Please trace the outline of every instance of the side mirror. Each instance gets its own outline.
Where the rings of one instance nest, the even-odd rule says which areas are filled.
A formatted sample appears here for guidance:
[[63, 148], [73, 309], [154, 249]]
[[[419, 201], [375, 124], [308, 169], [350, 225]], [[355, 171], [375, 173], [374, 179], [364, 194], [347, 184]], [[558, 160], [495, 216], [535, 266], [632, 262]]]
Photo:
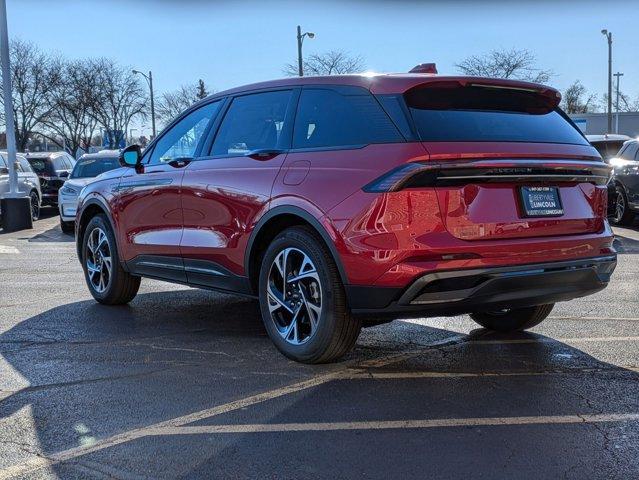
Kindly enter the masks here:
[[142, 155], [140, 146], [136, 144], [128, 146], [121, 151], [119, 157], [119, 161], [122, 166], [129, 167], [134, 167], [138, 166], [141, 160]]

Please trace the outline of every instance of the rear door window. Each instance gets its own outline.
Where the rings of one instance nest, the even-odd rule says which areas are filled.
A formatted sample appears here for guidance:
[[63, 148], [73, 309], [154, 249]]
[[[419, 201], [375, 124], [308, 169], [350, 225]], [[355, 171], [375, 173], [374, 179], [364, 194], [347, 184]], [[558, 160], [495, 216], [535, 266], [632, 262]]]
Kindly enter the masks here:
[[356, 146], [361, 146], [374, 143], [391, 143], [404, 141], [396, 127], [374, 97], [364, 89], [347, 87], [334, 89], [314, 88], [306, 88], [302, 90], [298, 106], [293, 137], [293, 149]]
[[214, 156], [242, 156], [253, 150], [276, 149], [285, 147], [287, 142], [282, 136], [286, 113], [292, 94], [292, 90], [281, 90], [243, 95], [233, 99], [220, 126], [212, 146], [210, 154]]
[[421, 140], [428, 142], [529, 142], [589, 145], [587, 141], [581, 134], [549, 100], [536, 92], [471, 86], [452, 88], [426, 87], [413, 90], [404, 95]]

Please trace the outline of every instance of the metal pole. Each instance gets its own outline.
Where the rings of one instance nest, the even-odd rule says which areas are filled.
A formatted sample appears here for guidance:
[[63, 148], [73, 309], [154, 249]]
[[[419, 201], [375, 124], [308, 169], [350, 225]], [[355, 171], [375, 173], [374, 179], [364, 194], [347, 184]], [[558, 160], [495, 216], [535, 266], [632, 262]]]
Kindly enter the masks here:
[[157, 137], [156, 136], [155, 113], [154, 104], [154, 97], [153, 84], [152, 73], [153, 72], [149, 71], [149, 79], [148, 77], [149, 82], [151, 106], [151, 112], [152, 128], [153, 138]]
[[608, 32], [607, 36], [608, 42], [608, 130], [607, 128], [608, 133], [612, 131], [612, 32]]
[[0, 60], [2, 65], [3, 89], [4, 104], [6, 124], [6, 135], [9, 177], [9, 184], [10, 188], [8, 197], [18, 197], [18, 190], [17, 171], [15, 166], [16, 162], [16, 152], [15, 127], [12, 104], [12, 91], [10, 65], [9, 47], [6, 6], [6, 0], [0, 0]]
[[301, 31], [301, 26], [297, 25], [297, 37], [298, 59], [298, 73], [301, 78], [303, 75], [303, 70], [302, 47], [302, 43], [303, 39]]

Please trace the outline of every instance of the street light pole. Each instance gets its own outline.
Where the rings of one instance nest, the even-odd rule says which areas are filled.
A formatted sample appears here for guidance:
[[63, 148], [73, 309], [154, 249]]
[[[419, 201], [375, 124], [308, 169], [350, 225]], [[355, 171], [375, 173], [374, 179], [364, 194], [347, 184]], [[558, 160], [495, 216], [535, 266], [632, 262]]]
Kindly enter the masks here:
[[5, 116], [7, 155], [9, 179], [9, 192], [0, 199], [0, 208], [2, 212], [2, 227], [5, 232], [9, 232], [32, 228], [32, 201], [28, 192], [19, 192], [18, 187], [17, 164], [15, 133], [15, 125], [13, 113], [11, 75], [6, 0], [0, 0], [0, 56]]
[[9, 177], [9, 197], [14, 197], [18, 196], [18, 190], [17, 171], [15, 167], [16, 159], [15, 127], [12, 104], [12, 91], [10, 67], [6, 5], [6, 0], [0, 0], [0, 27], [1, 57], [2, 69], [4, 106], [5, 114], [6, 136]]
[[607, 131], [609, 134], [612, 130], [612, 32], [610, 32], [606, 29], [604, 29], [600, 32], [607, 38], [608, 46], [608, 100], [607, 104], [608, 112], [608, 126]]
[[614, 74], [614, 77], [616, 77], [616, 92], [615, 109], [616, 113], [615, 126], [615, 133], [619, 134], [619, 107], [620, 85], [620, 77], [624, 75], [623, 73], [619, 72], [618, 72]]
[[311, 32], [307, 32], [303, 33], [301, 31], [301, 26], [297, 25], [297, 38], [298, 60], [298, 74], [301, 78], [304, 74], [303, 65], [302, 46], [304, 37], [308, 36], [310, 39], [314, 38], [315, 34]]
[[151, 114], [152, 128], [152, 133], [154, 139], [156, 135], [155, 117], [154, 98], [153, 82], [152, 73], [150, 70], [147, 75], [143, 72], [136, 70], [131, 71], [135, 74], [139, 74], [143, 76], [146, 80], [149, 87], [150, 93]]

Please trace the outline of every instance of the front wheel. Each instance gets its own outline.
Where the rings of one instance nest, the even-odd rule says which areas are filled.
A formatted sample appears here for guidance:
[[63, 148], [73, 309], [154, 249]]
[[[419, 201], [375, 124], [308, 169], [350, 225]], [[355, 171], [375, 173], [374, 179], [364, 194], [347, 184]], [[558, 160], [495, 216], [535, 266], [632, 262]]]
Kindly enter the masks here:
[[259, 280], [260, 307], [264, 324], [271, 340], [284, 355], [296, 361], [307, 363], [324, 363], [336, 360], [349, 351], [354, 345], [361, 329], [361, 320], [351, 315], [347, 305], [345, 293], [337, 268], [321, 238], [309, 228], [294, 227], [284, 231], [274, 239], [267, 249], [262, 259]]
[[539, 324], [549, 315], [555, 304], [546, 304], [530, 307], [511, 309], [504, 309], [496, 311], [480, 312], [475, 312], [470, 315], [472, 319], [484, 328], [501, 332], [510, 332], [529, 329]]
[[115, 238], [108, 219], [103, 215], [97, 215], [89, 221], [82, 240], [82, 260], [86, 282], [93, 297], [100, 303], [110, 305], [126, 304], [132, 300], [136, 295], [140, 285], [140, 277], [131, 275], [123, 269], [119, 261]]
[[74, 233], [75, 225], [76, 224], [72, 221], [66, 221], [62, 220], [62, 217], [60, 217], [60, 226], [63, 233], [71, 234]]

